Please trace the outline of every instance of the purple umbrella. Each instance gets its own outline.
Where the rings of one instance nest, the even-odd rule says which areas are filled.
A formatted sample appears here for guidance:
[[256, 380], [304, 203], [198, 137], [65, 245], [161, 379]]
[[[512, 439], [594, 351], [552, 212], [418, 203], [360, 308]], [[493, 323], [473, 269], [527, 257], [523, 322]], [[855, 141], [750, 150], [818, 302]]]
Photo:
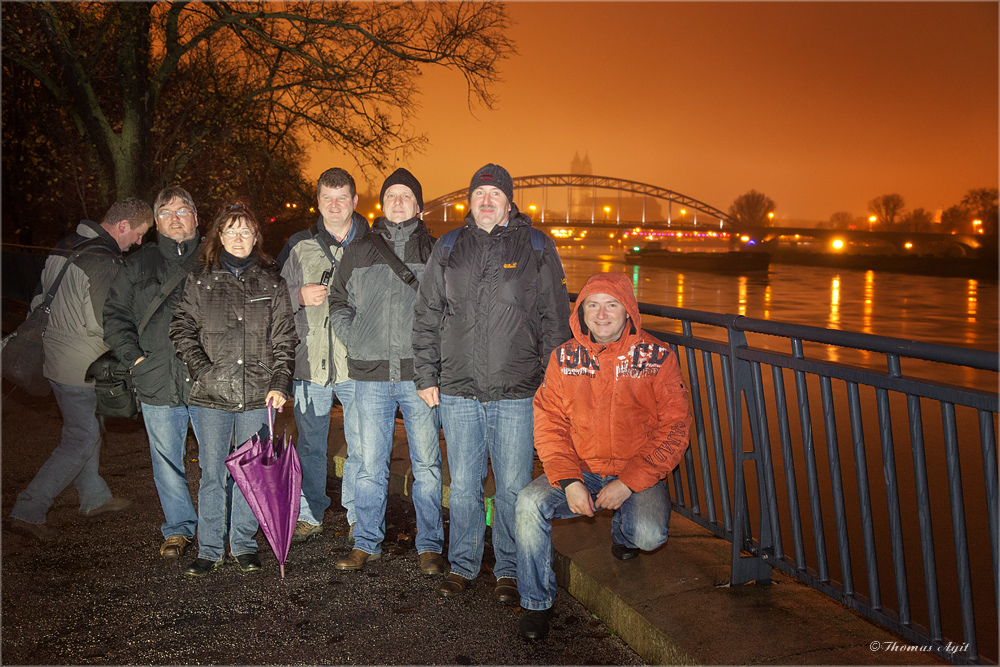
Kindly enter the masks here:
[[257, 519], [279, 563], [281, 577], [284, 578], [284, 567], [299, 514], [302, 474], [300, 461], [289, 436], [275, 442], [273, 431], [274, 425], [274, 411], [268, 403], [269, 436], [263, 440], [256, 434], [226, 458], [226, 465]]

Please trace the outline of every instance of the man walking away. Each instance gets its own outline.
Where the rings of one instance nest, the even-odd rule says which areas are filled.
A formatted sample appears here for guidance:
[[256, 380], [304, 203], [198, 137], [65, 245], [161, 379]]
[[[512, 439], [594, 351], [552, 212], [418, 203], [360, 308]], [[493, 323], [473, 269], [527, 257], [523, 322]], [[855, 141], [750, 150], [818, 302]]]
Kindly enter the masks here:
[[99, 472], [100, 429], [96, 414], [97, 397], [93, 384], [84, 380], [89, 365], [109, 349], [103, 339], [103, 306], [111, 284], [122, 265], [122, 253], [140, 241], [153, 224], [152, 211], [147, 203], [130, 198], [112, 205], [100, 224], [87, 220], [80, 222], [75, 233], [61, 240], [47, 259], [42, 275], [42, 291], [32, 302], [33, 308], [38, 306], [75, 250], [84, 250], [66, 270], [50, 307], [50, 316], [43, 340], [43, 373], [52, 387], [63, 418], [62, 440], [26, 488], [20, 493], [10, 515], [12, 529], [46, 541], [55, 539], [55, 531], [46, 524], [46, 515], [54, 500], [71, 482], [79, 494], [81, 514], [89, 517], [125, 509], [132, 500], [114, 497]]

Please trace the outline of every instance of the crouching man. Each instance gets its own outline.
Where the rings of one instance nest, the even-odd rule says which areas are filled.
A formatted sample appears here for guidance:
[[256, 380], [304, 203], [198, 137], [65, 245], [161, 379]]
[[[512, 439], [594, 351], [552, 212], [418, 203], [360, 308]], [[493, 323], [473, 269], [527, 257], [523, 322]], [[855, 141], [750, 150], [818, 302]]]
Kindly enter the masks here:
[[689, 398], [676, 356], [667, 345], [641, 329], [640, 315], [630, 280], [623, 274], [596, 274], [583, 286], [570, 321], [573, 338], [552, 352], [543, 381], [534, 398], [534, 440], [545, 473], [519, 492], [516, 508], [517, 583], [524, 611], [520, 621], [520, 634], [529, 640], [546, 637], [557, 589], [552, 563], [552, 520], [581, 515], [593, 516], [596, 510], [612, 509], [612, 555], [623, 561], [659, 547], [667, 540], [670, 504], [664, 478], [679, 462], [689, 444]]

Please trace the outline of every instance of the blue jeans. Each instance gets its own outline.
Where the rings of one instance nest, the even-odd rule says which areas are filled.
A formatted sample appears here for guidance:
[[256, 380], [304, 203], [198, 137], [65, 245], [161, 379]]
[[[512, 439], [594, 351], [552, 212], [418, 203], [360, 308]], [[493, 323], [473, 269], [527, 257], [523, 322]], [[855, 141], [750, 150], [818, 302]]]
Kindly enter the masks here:
[[85, 512], [101, 506], [112, 498], [111, 491], [99, 474], [100, 430], [96, 415], [96, 394], [93, 387], [78, 387], [49, 381], [60, 409], [63, 421], [61, 441], [25, 489], [19, 495], [9, 516], [30, 523], [45, 524], [47, 512], [56, 498], [70, 483], [74, 484], [79, 496], [81, 512]]
[[[551, 486], [547, 477], [543, 474], [522, 490], [518, 496], [516, 512], [517, 538], [517, 581], [522, 607], [532, 610], [545, 610], [553, 605], [557, 591], [555, 574], [553, 569], [552, 520], [579, 516], [569, 510], [565, 492], [560, 488]], [[612, 523], [612, 539], [618, 544], [647, 551], [655, 549], [667, 541], [671, 506], [665, 484], [661, 481], [646, 490], [630, 495], [614, 513]], [[617, 477], [583, 472], [583, 481], [594, 500], [602, 488]]]
[[417, 395], [413, 381], [390, 382], [356, 381], [355, 401], [360, 431], [360, 468], [357, 475], [354, 500], [358, 519], [354, 529], [355, 548], [370, 554], [380, 553], [385, 529], [385, 514], [388, 491], [389, 469], [397, 406], [402, 410], [414, 480], [411, 494], [417, 521], [416, 549], [419, 553], [432, 552], [441, 553], [443, 545], [442, 479], [440, 441], [440, 424], [437, 409], [430, 408]]
[[177, 536], [193, 538], [197, 525], [197, 517], [189, 487], [184, 460], [186, 439], [190, 415], [188, 406], [161, 406], [142, 403], [141, 410], [149, 441], [154, 483], [157, 490], [165, 520], [161, 527], [163, 538]]
[[259, 524], [245, 498], [228, 473], [224, 460], [232, 451], [246, 442], [255, 432], [265, 438], [268, 432], [266, 408], [237, 413], [196, 406], [191, 406], [192, 423], [199, 445], [199, 463], [202, 473], [198, 496], [198, 558], [221, 562], [225, 555], [224, 549], [227, 535], [232, 556], [255, 553], [258, 546], [254, 538]]
[[441, 394], [440, 410], [446, 443], [451, 480], [449, 497], [450, 519], [449, 558], [452, 572], [468, 579], [475, 578], [480, 571], [485, 541], [484, 483], [488, 470], [488, 458], [492, 465], [496, 487], [492, 530], [495, 561], [494, 573], [496, 577], [517, 577], [514, 525], [514, 512], [518, 492], [531, 481], [534, 456], [532, 398], [484, 402]]
[[347, 510], [349, 523], [354, 523], [354, 506], [353, 502], [354, 482], [359, 464], [358, 457], [351, 458], [358, 439], [358, 428], [353, 399], [355, 383], [352, 379], [326, 386], [306, 381], [295, 381], [293, 385], [294, 413], [298, 435], [296, 447], [302, 466], [302, 498], [298, 520], [315, 525], [322, 524], [325, 511], [332, 504], [327, 492], [329, 433], [334, 394], [343, 405], [345, 437], [348, 449], [348, 458], [345, 462], [342, 489], [342, 504]]

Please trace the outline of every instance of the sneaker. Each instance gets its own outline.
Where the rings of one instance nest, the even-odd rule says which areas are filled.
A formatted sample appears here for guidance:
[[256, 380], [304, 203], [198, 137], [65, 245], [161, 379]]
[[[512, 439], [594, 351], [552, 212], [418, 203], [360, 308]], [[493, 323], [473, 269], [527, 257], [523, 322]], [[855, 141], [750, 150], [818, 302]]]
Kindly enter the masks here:
[[316, 525], [301, 520], [296, 522], [296, 527], [291, 538], [293, 543], [299, 543], [308, 541], [317, 537], [323, 532], [322, 524]]
[[113, 497], [105, 503], [98, 507], [80, 513], [89, 518], [109, 512], [115, 512], [124, 510], [132, 505], [132, 500], [123, 498], [115, 498]]
[[160, 555], [164, 558], [178, 558], [184, 553], [191, 539], [184, 536], [176, 535], [168, 538], [163, 542], [160, 548]]

